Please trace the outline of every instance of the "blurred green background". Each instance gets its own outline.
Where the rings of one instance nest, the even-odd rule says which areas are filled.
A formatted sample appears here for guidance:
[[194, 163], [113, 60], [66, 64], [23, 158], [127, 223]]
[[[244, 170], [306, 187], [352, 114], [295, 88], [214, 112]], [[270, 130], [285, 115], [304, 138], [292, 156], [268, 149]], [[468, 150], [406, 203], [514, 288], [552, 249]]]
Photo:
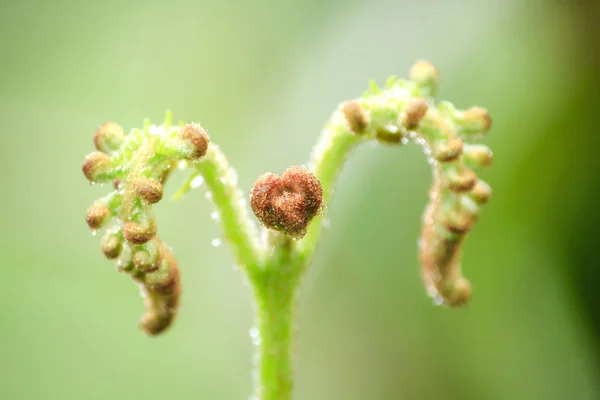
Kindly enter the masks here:
[[0, 399], [247, 399], [251, 390], [252, 347], [248, 332], [253, 323], [250, 293], [226, 246], [210, 246], [221, 231], [209, 217], [212, 208], [199, 189], [178, 204], [165, 202], [156, 208], [162, 238], [174, 248], [183, 273], [183, 305], [174, 327], [163, 337], [149, 339], [136, 329], [143, 305], [136, 287], [100, 255], [98, 237], [91, 237], [84, 221], [85, 209], [107, 189], [89, 186], [79, 169], [85, 155], [93, 150], [92, 137], [97, 124], [112, 119], [128, 129], [140, 125], [145, 117], [161, 122], [166, 108], [172, 108], [176, 119], [200, 121], [226, 152], [246, 192], [259, 174], [306, 161], [321, 128], [338, 103], [361, 94], [371, 77], [382, 83], [389, 74], [406, 75], [411, 63], [424, 57], [440, 67], [440, 96], [463, 108], [476, 104], [489, 108], [495, 123], [486, 141], [496, 153], [493, 166], [481, 176], [493, 186], [494, 196], [466, 244], [463, 267], [474, 288], [474, 300], [465, 309], [453, 310], [433, 306], [419, 278], [416, 242], [431, 175], [417, 145], [396, 149], [364, 145], [347, 163], [328, 211], [330, 222], [302, 291], [297, 342], [297, 397], [302, 400], [489, 399], [600, 399], [600, 253], [599, 249], [600, 141], [600, 8], [594, 0], [558, 0], [287, 1], [27, 1], [5, 0], [0, 3], [0, 143], [2, 178], [0, 249]]

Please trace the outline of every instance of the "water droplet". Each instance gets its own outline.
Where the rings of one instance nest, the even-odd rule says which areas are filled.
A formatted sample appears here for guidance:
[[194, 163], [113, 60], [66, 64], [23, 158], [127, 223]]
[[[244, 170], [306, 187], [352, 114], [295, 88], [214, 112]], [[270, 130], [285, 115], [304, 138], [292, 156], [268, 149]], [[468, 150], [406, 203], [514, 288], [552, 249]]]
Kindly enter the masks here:
[[442, 297], [438, 295], [432, 297], [434, 305], [440, 306], [443, 305], [444, 301]]
[[324, 219], [322, 223], [322, 226], [325, 228], [329, 228], [331, 224], [330, 221], [330, 219]]
[[404, 145], [408, 144], [409, 140], [408, 138], [404, 137], [401, 139], [401, 143]]
[[250, 329], [249, 333], [253, 344], [256, 345], [260, 345], [261, 343], [261, 339], [259, 330], [255, 327], [254, 327]]
[[213, 247], [219, 247], [221, 244], [221, 240], [218, 238], [214, 238], [216, 239], [213, 239], [211, 243]]
[[230, 168], [229, 173], [229, 179], [231, 184], [233, 185], [237, 185], [238, 181], [238, 178], [237, 173], [234, 168]]
[[220, 215], [217, 211], [213, 211], [210, 216], [212, 220], [217, 221], [220, 219]]
[[399, 129], [398, 128], [397, 126], [393, 125], [387, 125], [386, 127], [385, 125], [385, 130], [386, 130], [391, 133], [397, 133]]
[[178, 165], [178, 167], [181, 171], [182, 170], [186, 169], [188, 164], [186, 160], [181, 160]]
[[202, 176], [198, 175], [191, 181], [190, 186], [192, 188], [196, 188], [200, 186], [204, 183], [204, 179]]
[[96, 236], [98, 232], [97, 230], [92, 230], [91, 232], [92, 236]]

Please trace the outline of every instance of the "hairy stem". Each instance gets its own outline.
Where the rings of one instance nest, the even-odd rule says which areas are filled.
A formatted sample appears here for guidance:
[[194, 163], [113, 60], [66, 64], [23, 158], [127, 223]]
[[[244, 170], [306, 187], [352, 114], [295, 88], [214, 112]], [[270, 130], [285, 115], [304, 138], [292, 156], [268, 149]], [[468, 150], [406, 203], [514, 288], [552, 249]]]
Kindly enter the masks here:
[[283, 266], [278, 269], [270, 269], [263, 274], [260, 287], [256, 288], [257, 298], [257, 331], [252, 331], [253, 341], [258, 347], [256, 386], [255, 396], [257, 400], [288, 400], [292, 398], [293, 380], [292, 349], [292, 340], [294, 325], [294, 301], [297, 283], [295, 279], [289, 279], [290, 272]]
[[234, 172], [229, 165], [227, 159], [217, 146], [211, 143], [205, 156], [197, 164], [197, 169], [203, 177], [213, 202], [218, 211], [225, 237], [231, 246], [236, 262], [247, 271], [251, 278], [257, 274], [260, 268], [261, 260], [261, 253], [257, 238], [258, 234], [251, 222], [247, 208], [238, 188]]
[[[310, 168], [315, 175], [319, 180], [323, 189], [323, 204], [329, 204], [331, 199], [333, 187], [338, 174], [351, 151], [361, 142], [361, 137], [353, 134], [347, 127], [342, 113], [338, 110], [334, 114], [321, 136], [318, 143], [315, 147], [310, 164]], [[298, 245], [298, 256], [303, 259], [305, 265], [307, 260], [313, 253], [317, 245], [322, 229], [322, 223], [323, 215], [317, 215], [313, 220], [307, 231], [307, 233]]]

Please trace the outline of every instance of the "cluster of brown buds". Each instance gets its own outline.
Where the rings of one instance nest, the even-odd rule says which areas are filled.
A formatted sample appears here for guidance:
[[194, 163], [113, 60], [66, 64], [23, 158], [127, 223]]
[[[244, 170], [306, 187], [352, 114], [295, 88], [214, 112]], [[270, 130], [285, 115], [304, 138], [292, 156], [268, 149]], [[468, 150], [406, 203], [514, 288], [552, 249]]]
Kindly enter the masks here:
[[[194, 124], [182, 126], [153, 126], [147, 124], [143, 130], [134, 130], [126, 135], [121, 127], [113, 123], [105, 123], [98, 128], [94, 137], [95, 151], [86, 157], [82, 167], [83, 174], [92, 183], [111, 183], [114, 189], [110, 194], [95, 201], [87, 210], [86, 220], [93, 233], [102, 228], [106, 228], [106, 232], [101, 241], [101, 249], [106, 258], [116, 261], [118, 270], [128, 274], [140, 287], [145, 300], [145, 311], [140, 327], [148, 334], [158, 334], [170, 325], [178, 306], [181, 287], [178, 267], [172, 252], [157, 236], [157, 224], [150, 209], [163, 198], [163, 185], [170, 172], [181, 162], [194, 163], [206, 154], [210, 139], [205, 130]], [[107, 225], [112, 218], [112, 225]]]

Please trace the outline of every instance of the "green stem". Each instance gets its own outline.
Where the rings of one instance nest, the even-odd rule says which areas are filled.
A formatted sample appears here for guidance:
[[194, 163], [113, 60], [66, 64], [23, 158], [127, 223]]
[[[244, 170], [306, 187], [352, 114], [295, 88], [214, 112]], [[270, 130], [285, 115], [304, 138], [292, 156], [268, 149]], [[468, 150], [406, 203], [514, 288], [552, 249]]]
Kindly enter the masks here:
[[256, 319], [257, 327], [252, 332], [253, 343], [258, 346], [257, 359], [257, 373], [255, 385], [255, 400], [288, 400], [292, 398], [293, 376], [292, 345], [294, 325], [294, 303], [296, 291], [300, 280], [300, 275], [303, 269], [294, 257], [292, 250], [295, 242], [285, 235], [272, 231], [267, 233], [267, 243], [271, 252], [268, 260], [258, 279], [254, 283], [257, 311]]
[[296, 283], [291, 281], [282, 271], [272, 270], [264, 274], [261, 287], [257, 291], [257, 336], [253, 336], [253, 341], [258, 347], [258, 357], [257, 362], [258, 372], [255, 396], [256, 400], [288, 400], [292, 398], [293, 378], [292, 351], [292, 341], [294, 325], [294, 318], [293, 311]]
[[[351, 151], [361, 142], [362, 138], [350, 132], [343, 121], [340, 111], [336, 112], [322, 134], [313, 152], [310, 165], [312, 171], [319, 180], [323, 190], [323, 204], [330, 204], [334, 183], [342, 167]], [[322, 230], [322, 223], [323, 215], [318, 215], [312, 221], [305, 236], [299, 243], [299, 257], [304, 260], [305, 265], [315, 249]]]
[[262, 252], [257, 240], [258, 234], [250, 219], [248, 211], [237, 185], [235, 174], [224, 155], [217, 146], [211, 143], [205, 156], [197, 164], [197, 168], [204, 180], [214, 204], [218, 211], [225, 237], [231, 246], [236, 262], [247, 271], [251, 279], [259, 273], [262, 260]]

